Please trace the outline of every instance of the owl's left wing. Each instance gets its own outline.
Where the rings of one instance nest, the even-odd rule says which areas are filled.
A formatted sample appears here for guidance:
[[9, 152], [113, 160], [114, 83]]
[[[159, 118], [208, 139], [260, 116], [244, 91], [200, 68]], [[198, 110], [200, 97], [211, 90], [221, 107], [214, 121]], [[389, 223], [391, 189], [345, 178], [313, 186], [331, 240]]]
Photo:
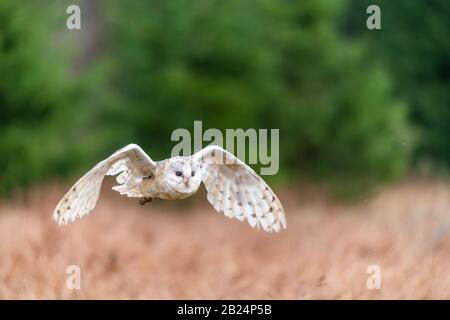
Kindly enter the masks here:
[[232, 154], [218, 146], [209, 146], [192, 155], [193, 160], [199, 163], [201, 167], [201, 177], [207, 191], [207, 199], [217, 211], [222, 213], [229, 218], [236, 218], [242, 222], [245, 218], [251, 227], [260, 227], [264, 230], [270, 232], [274, 231], [279, 232], [282, 227], [286, 229], [286, 222], [284, 210], [279, 199], [265, 181], [248, 166]]

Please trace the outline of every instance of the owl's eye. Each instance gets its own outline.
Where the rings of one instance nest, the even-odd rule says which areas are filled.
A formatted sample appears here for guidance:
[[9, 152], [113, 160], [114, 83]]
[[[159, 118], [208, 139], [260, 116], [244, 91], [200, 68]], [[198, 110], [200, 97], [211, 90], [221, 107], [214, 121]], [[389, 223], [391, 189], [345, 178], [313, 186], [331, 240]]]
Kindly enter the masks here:
[[181, 176], [182, 175], [181, 171], [176, 171], [176, 176]]
[[192, 177], [194, 177], [195, 173], [195, 171], [192, 171], [191, 174]]

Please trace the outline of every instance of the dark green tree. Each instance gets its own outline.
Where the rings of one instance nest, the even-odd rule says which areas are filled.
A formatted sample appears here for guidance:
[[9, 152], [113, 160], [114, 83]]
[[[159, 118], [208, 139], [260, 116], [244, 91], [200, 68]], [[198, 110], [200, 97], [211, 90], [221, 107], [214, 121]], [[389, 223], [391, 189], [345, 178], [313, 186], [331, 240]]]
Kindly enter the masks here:
[[51, 132], [52, 118], [59, 104], [62, 83], [55, 78], [54, 65], [48, 61], [56, 62], [49, 50], [49, 44], [41, 41], [45, 38], [45, 22], [36, 18], [37, 5], [19, 3], [15, 1], [6, 0], [0, 2], [0, 151], [1, 155], [0, 162], [2, 173], [0, 177], [0, 193], [17, 186], [28, 184], [43, 178], [51, 172], [51, 163], [57, 156], [58, 150], [52, 144], [57, 145], [55, 137]]
[[340, 1], [277, 1], [273, 0], [247, 1], [154, 1], [130, 3], [117, 2], [111, 20], [118, 65], [115, 86], [125, 95], [127, 103], [123, 108], [125, 123], [133, 124], [135, 140], [157, 153], [168, 155], [167, 142], [173, 129], [180, 127], [191, 128], [193, 120], [203, 120], [204, 127], [233, 128], [280, 128], [281, 152], [284, 175], [294, 172], [339, 179], [340, 185], [348, 179], [355, 189], [391, 178], [398, 177], [406, 167], [409, 153], [411, 132], [407, 124], [405, 107], [393, 98], [390, 80], [382, 66], [372, 62], [371, 56], [362, 43], [350, 41], [340, 34], [338, 26], [348, 2]]
[[[426, 2], [401, 0], [395, 1], [367, 1], [354, 0], [347, 17], [346, 30], [351, 36], [365, 38], [369, 44], [373, 57], [384, 60], [393, 77], [397, 95], [402, 97], [409, 105], [411, 109], [411, 119], [416, 127], [420, 130], [420, 137], [416, 154], [416, 159], [424, 159], [431, 160], [439, 167], [449, 168], [450, 164], [450, 44], [449, 36], [450, 28], [450, 2], [445, 0], [435, 0]], [[381, 8], [382, 16], [382, 29], [376, 32], [365, 29], [366, 9], [369, 4], [376, 4]]]

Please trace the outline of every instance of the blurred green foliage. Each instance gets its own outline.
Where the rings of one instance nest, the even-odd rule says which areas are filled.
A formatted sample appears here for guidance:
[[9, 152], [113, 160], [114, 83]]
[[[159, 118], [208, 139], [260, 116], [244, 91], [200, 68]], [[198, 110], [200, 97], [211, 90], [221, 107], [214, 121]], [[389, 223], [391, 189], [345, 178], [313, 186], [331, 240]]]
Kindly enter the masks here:
[[[413, 43], [414, 34], [401, 34], [412, 42], [404, 44], [404, 56], [391, 63], [395, 53], [388, 54], [389, 46], [375, 45], [374, 33], [365, 28], [366, 10], [348, 1], [312, 0], [300, 1], [257, 0], [253, 1], [182, 0], [164, 1], [89, 1], [97, 4], [96, 11], [81, 1], [83, 30], [69, 31], [65, 29], [65, 9], [72, 1], [62, 1], [36, 16], [31, 5], [5, 0], [0, 3], [0, 111], [1, 192], [53, 177], [79, 174], [118, 148], [130, 142], [140, 143], [155, 160], [167, 157], [175, 143], [170, 141], [171, 132], [178, 128], [193, 129], [193, 120], [203, 120], [203, 128], [280, 128], [280, 180], [296, 180], [300, 177], [329, 181], [340, 192], [355, 192], [401, 176], [409, 166], [411, 150], [448, 161], [448, 145], [443, 142], [448, 124], [443, 118], [448, 110], [443, 106], [448, 93], [437, 85], [421, 93], [419, 87], [433, 76], [446, 78], [436, 66], [429, 70], [429, 78], [413, 77], [403, 84], [400, 72], [389, 72], [393, 66], [402, 70], [398, 64], [404, 63], [404, 76], [424, 67], [417, 52], [424, 50], [434, 57], [433, 47]], [[102, 44], [86, 56], [84, 35], [97, 34], [100, 27]], [[421, 127], [425, 133], [418, 149], [414, 149], [414, 136], [411, 124]], [[432, 101], [440, 103], [434, 116], [419, 113]], [[447, 22], [443, 16], [432, 28], [444, 28]], [[385, 5], [401, 11], [402, 1], [396, 8], [397, 1]], [[428, 127], [433, 123], [440, 128], [433, 133]], [[382, 31], [386, 38], [398, 33]], [[374, 46], [381, 54], [374, 57]], [[439, 152], [428, 152], [440, 145]], [[348, 21], [357, 21], [351, 28]], [[408, 45], [414, 53], [407, 53]], [[393, 22], [391, 28], [399, 28]]]
[[[384, 62], [394, 81], [395, 92], [407, 102], [411, 112], [410, 120], [420, 131], [420, 136], [415, 153], [415, 159], [430, 161], [439, 172], [448, 171], [450, 163], [450, 7], [450, 1], [434, 0], [425, 2], [402, 0], [391, 1], [385, 0], [372, 1], [366, 0], [353, 0], [348, 13], [347, 27], [348, 35], [355, 37], [364, 37], [373, 55]], [[377, 4], [382, 10], [382, 30], [378, 32], [369, 32], [363, 29], [354, 28], [354, 24], [364, 24], [365, 18], [361, 14], [369, 4]]]
[[205, 127], [230, 128], [280, 128], [281, 143], [280, 152], [282, 166], [285, 176], [293, 172], [312, 174], [316, 177], [337, 178], [340, 186], [352, 177], [348, 183], [356, 188], [399, 176], [407, 164], [410, 132], [406, 119], [406, 108], [392, 97], [389, 78], [379, 65], [374, 65], [368, 52], [356, 43], [348, 43], [337, 31], [337, 22], [345, 3], [341, 1], [229, 1], [180, 1], [163, 2], [118, 3], [111, 19], [120, 70], [117, 75], [118, 90], [126, 95], [127, 107], [123, 109], [125, 122], [133, 124], [135, 140], [158, 153], [160, 147], [167, 153], [167, 140], [151, 141], [151, 137], [169, 137], [173, 128], [184, 127], [191, 128], [194, 120], [203, 120]]
[[43, 148], [43, 143], [52, 143], [53, 138], [48, 129], [53, 126], [52, 117], [61, 100], [62, 82], [57, 81], [53, 66], [44, 62], [51, 57], [47, 44], [41, 42], [45, 37], [44, 28], [44, 22], [34, 18], [30, 13], [35, 7], [12, 1], [0, 1], [0, 126], [1, 130], [0, 139], [0, 156], [1, 178], [0, 191], [4, 192], [12, 188], [46, 178], [51, 172], [51, 163], [55, 158], [56, 149], [49, 149]]

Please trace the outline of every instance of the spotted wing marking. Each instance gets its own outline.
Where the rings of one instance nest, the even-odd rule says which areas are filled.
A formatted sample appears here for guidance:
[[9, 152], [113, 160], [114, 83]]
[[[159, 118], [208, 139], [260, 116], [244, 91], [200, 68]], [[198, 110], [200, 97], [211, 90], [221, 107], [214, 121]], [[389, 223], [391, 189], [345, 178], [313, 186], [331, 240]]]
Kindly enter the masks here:
[[277, 232], [286, 227], [286, 222], [284, 210], [279, 199], [265, 181], [248, 166], [233, 155], [225, 150], [217, 146], [209, 146], [193, 155], [194, 161], [199, 161], [201, 165], [202, 180], [207, 190], [207, 199], [211, 203], [215, 210], [230, 218], [235, 218], [241, 221], [246, 219], [251, 227], [257, 227], [269, 232], [273, 231]]
[[139, 182], [145, 177], [152, 175], [155, 168], [155, 164], [138, 145], [130, 144], [114, 153], [108, 158], [99, 163], [75, 183], [61, 199], [53, 212], [53, 218], [60, 224], [64, 224], [87, 215], [95, 206], [99, 197], [102, 181], [106, 175], [114, 175], [119, 174], [115, 180], [120, 184], [112, 189], [131, 197], [141, 197], [143, 196], [136, 187]]

